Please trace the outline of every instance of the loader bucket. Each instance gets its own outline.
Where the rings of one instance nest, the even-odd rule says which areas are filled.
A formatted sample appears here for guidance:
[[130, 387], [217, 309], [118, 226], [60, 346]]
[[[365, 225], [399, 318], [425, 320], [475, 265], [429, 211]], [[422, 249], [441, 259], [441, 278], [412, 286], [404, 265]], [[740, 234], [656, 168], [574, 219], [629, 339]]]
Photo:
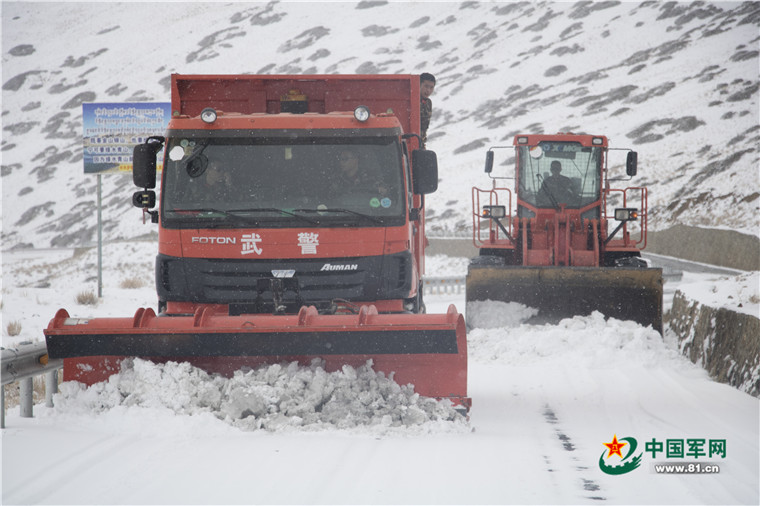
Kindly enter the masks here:
[[320, 315], [314, 307], [304, 307], [295, 315], [246, 315], [232, 316], [215, 311], [213, 306], [201, 308], [192, 316], [156, 316], [152, 309], [139, 309], [133, 318], [72, 319], [64, 309], [59, 310], [44, 332], [50, 357], [64, 359], [64, 380], [81, 382], [90, 385], [104, 380], [118, 371], [121, 360], [127, 357], [138, 357], [158, 362], [188, 362], [210, 373], [219, 373], [229, 377], [240, 368], [295, 361], [307, 365], [315, 358], [324, 359], [326, 371], [338, 370], [345, 365], [359, 367], [371, 359], [375, 370], [391, 375], [398, 384], [413, 384], [416, 392], [424, 396], [450, 399], [454, 404], [467, 409], [470, 403], [467, 393], [467, 349], [464, 319], [452, 304], [446, 314], [379, 314], [374, 306], [362, 306], [358, 314], [340, 315]]
[[466, 302], [488, 300], [520, 303], [539, 310], [536, 321], [551, 323], [577, 315], [587, 315], [596, 310], [608, 317], [624, 320], [633, 320], [645, 326], [649, 325], [662, 334], [662, 310], [663, 286], [661, 269], [651, 268], [543, 267], [470, 265], [466, 281]]

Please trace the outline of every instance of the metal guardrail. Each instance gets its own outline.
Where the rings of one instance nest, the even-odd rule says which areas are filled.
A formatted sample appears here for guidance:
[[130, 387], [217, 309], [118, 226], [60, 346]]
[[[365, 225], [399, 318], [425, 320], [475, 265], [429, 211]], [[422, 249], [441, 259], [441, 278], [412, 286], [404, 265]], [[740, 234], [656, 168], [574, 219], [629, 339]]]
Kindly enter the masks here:
[[465, 288], [466, 276], [441, 277], [423, 277], [423, 294], [457, 294], [462, 293], [464, 286]]
[[18, 381], [20, 390], [20, 405], [21, 417], [31, 418], [33, 414], [33, 378], [45, 374], [46, 406], [53, 407], [53, 395], [57, 392], [58, 382], [58, 371], [63, 365], [63, 359], [49, 360], [45, 343], [22, 342], [12, 348], [0, 348], [2, 352], [0, 369], [2, 384], [0, 388], [0, 428], [5, 428], [5, 385]]
[[667, 267], [663, 267], [663, 283], [681, 281], [683, 277], [683, 271]]

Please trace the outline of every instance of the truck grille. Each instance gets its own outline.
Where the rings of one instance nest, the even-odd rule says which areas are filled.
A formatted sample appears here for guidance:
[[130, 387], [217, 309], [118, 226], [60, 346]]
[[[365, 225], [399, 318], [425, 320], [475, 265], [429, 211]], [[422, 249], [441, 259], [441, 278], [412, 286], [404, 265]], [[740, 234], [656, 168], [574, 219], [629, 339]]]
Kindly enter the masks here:
[[159, 255], [157, 259], [156, 277], [159, 299], [166, 301], [185, 301], [205, 303], [256, 305], [271, 303], [273, 298], [269, 280], [292, 273], [291, 277], [283, 277], [285, 288], [282, 294], [282, 303], [292, 305], [312, 304], [318, 307], [328, 305], [335, 299], [366, 301], [407, 298], [411, 289], [411, 257], [409, 252], [394, 255], [357, 258], [290, 260], [186, 259]]

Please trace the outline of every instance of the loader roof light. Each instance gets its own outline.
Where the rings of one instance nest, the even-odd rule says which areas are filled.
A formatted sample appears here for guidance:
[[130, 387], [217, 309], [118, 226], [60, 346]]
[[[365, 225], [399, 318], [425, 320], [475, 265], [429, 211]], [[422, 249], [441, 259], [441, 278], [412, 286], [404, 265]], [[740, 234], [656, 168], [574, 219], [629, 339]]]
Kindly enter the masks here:
[[201, 115], [200, 116], [203, 121], [208, 124], [211, 124], [215, 122], [217, 118], [217, 113], [212, 107], [207, 107], [201, 111]]
[[638, 209], [632, 208], [616, 208], [614, 215], [616, 221], [634, 221], [638, 219], [639, 214]]
[[370, 111], [368, 107], [363, 105], [359, 105], [361, 106], [356, 107], [354, 111], [354, 117], [360, 122], [365, 122], [369, 119], [370, 115]]
[[517, 143], [522, 145], [527, 144], [528, 144], [528, 137], [518, 137], [517, 139]]
[[529, 148], [529, 154], [531, 158], [538, 159], [542, 157], [544, 153], [543, 148], [540, 146], [534, 146]]
[[592, 138], [592, 145], [599, 146], [603, 145], [604, 141], [603, 138], [599, 137], [596, 137]]

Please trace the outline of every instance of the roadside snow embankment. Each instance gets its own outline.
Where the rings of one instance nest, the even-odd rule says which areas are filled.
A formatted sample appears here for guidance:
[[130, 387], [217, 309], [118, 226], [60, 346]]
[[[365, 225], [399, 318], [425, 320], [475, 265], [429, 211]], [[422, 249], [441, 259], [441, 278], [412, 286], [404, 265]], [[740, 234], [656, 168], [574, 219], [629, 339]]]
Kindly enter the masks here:
[[757, 289], [760, 284], [760, 273], [754, 272], [732, 277], [724, 277], [710, 283], [698, 280], [692, 283], [682, 283], [680, 289], [675, 292], [668, 325], [670, 330], [676, 334], [681, 352], [695, 364], [699, 364], [717, 381], [729, 384], [756, 397], [760, 396], [760, 321], [758, 315], [760, 304]]

